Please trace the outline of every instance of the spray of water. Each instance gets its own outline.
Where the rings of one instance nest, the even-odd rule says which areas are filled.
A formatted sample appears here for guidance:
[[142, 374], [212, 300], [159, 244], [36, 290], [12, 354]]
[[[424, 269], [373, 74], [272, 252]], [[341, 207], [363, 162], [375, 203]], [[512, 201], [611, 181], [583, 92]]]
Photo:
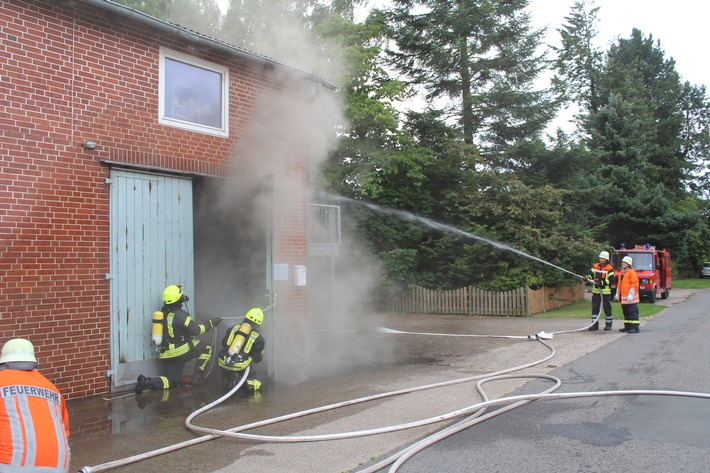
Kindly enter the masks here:
[[549, 266], [579, 278], [583, 277], [571, 271], [507, 245], [462, 230], [403, 210], [390, 208], [381, 206], [371, 203], [340, 196], [324, 195], [329, 199], [342, 202], [346, 202], [364, 206], [372, 210], [395, 217], [401, 220], [411, 222], [422, 224], [439, 231], [454, 234], [469, 239], [485, 243], [499, 249], [513, 253]]

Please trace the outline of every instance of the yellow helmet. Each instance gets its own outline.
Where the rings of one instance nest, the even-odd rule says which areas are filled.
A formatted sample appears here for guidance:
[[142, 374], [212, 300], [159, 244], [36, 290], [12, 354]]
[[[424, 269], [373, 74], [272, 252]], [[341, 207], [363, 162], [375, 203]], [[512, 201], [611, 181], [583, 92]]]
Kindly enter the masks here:
[[163, 299], [165, 304], [169, 305], [178, 302], [182, 299], [183, 294], [180, 285], [170, 285], [165, 288], [163, 295]]
[[0, 355], [0, 363], [15, 362], [37, 362], [34, 351], [34, 345], [28, 340], [20, 338], [16, 338], [8, 341], [3, 345], [1, 354]]
[[607, 251], [601, 251], [599, 255], [599, 258], [603, 258], [607, 260], [609, 260], [610, 259], [609, 254]]
[[258, 325], [262, 324], [264, 319], [264, 315], [262, 310], [258, 308], [252, 308], [246, 313], [245, 318], [253, 322]]
[[630, 266], [633, 266], [633, 260], [630, 256], [626, 255], [622, 260], [622, 262], [626, 263]]

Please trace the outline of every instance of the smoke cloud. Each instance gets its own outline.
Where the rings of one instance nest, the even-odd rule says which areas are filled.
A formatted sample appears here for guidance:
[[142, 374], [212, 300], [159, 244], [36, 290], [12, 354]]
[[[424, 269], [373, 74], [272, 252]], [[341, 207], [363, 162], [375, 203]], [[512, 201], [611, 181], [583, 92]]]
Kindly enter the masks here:
[[[241, 129], [232, 156], [240, 175], [216, 186], [204, 200], [206, 220], [203, 241], [221, 240], [219, 245], [203, 245], [201, 259], [202, 273], [210, 275], [201, 283], [210, 305], [210, 311], [221, 313], [237, 310], [238, 322], [249, 307], [266, 307], [263, 270], [268, 260], [265, 251], [265, 237], [274, 215], [285, 211], [273, 207], [275, 193], [292, 195], [295, 202], [306, 198], [303, 189], [304, 170], [309, 185], [318, 185], [320, 166], [337, 144], [336, 130], [347, 127], [341, 95], [289, 67], [263, 71], [265, 79], [275, 82], [275, 87], [266, 90], [257, 100], [249, 117], [249, 123]], [[377, 267], [359, 243], [345, 235], [336, 255], [310, 256], [307, 265], [308, 317], [291, 317], [288, 309], [277, 296], [272, 325], [266, 324], [263, 331], [267, 342], [267, 358], [254, 368], [261, 378], [267, 370], [275, 373], [277, 383], [295, 383], [354, 370], [387, 358], [388, 348], [376, 346], [379, 339], [370, 329], [374, 323], [368, 311], [368, 296], [378, 275]], [[288, 24], [283, 16], [272, 16], [278, 20], [277, 26], [261, 30], [275, 32], [275, 36], [255, 42], [278, 48], [268, 53], [289, 65], [308, 72], [317, 71], [327, 79], [332, 72], [334, 78], [345, 67], [334, 59], [338, 54], [324, 55], [323, 50], [332, 48], [309, 39], [298, 23]], [[269, 18], [268, 13], [262, 11], [260, 18]], [[215, 231], [222, 236], [216, 237], [207, 234]], [[232, 250], [225, 252], [222, 248], [226, 245]]]

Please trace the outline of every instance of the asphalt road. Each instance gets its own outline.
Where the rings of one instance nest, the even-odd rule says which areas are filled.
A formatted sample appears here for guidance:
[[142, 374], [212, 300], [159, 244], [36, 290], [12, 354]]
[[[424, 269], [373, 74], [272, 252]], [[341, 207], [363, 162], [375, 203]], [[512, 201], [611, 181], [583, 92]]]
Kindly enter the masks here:
[[[536, 401], [458, 433], [428, 448], [404, 463], [398, 472], [507, 472], [538, 471], [581, 472], [710, 472], [710, 400], [681, 397], [651, 396], [625, 396]], [[687, 301], [670, 307], [645, 324], [638, 335], [626, 335], [549, 373], [561, 379], [563, 384], [558, 392], [576, 392], [647, 389], [710, 393], [710, 328], [709, 317], [710, 291], [700, 291]], [[537, 393], [547, 385], [541, 381], [533, 381], [513, 394]]]
[[[354, 345], [351, 332], [327, 333], [328, 348], [314, 350], [314, 356], [324, 356], [352, 369], [326, 372], [320, 377], [296, 384], [265, 384], [260, 398], [236, 396], [195, 419], [197, 425], [225, 429], [338, 402], [446, 381], [455, 381], [525, 364], [540, 362], [524, 373], [553, 373], [562, 379], [564, 391], [635, 388], [710, 390], [706, 367], [708, 331], [704, 311], [710, 302], [710, 291], [675, 291], [660, 303], [670, 308], [643, 322], [640, 335], [621, 335], [618, 320], [612, 332], [584, 330], [586, 320], [379, 314], [361, 322], [364, 327], [384, 327], [407, 333], [363, 331]], [[399, 471], [621, 471], [710, 471], [701, 468], [709, 435], [701, 428], [708, 423], [707, 401], [678, 398], [627, 397], [535, 402], [459, 433], [413, 457]], [[198, 437], [184, 427], [185, 416], [222, 395], [216, 382], [204, 389], [184, 388], [122, 396], [108, 402], [99, 397], [70, 401], [72, 471], [131, 457]], [[214, 472], [257, 471], [273, 473], [325, 473], [357, 471], [396, 450], [446, 426], [448, 421], [425, 426], [355, 439], [306, 443], [275, 443], [233, 439], [217, 439], [111, 469], [120, 473], [162, 470], [174, 472]], [[255, 434], [298, 435], [349, 432], [396, 425], [438, 416], [481, 401], [472, 382], [385, 398], [255, 430]], [[486, 384], [487, 395], [495, 399], [520, 390], [536, 392], [544, 382], [521, 379]], [[556, 333], [547, 343], [557, 351], [553, 359], [545, 346], [525, 336], [541, 332]], [[670, 440], [658, 440], [668, 433]], [[518, 339], [498, 338], [510, 335]]]

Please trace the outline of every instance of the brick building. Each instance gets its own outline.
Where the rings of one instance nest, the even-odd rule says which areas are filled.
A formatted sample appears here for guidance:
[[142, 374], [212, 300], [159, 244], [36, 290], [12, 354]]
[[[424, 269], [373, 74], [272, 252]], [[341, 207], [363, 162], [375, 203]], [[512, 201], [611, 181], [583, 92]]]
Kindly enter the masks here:
[[[150, 317], [160, 306], [163, 287], [180, 282], [191, 299], [187, 307], [199, 322], [216, 315], [240, 318], [250, 306], [268, 306], [278, 293], [277, 308], [268, 312], [264, 330], [273, 334], [276, 318], [283, 327], [304, 317], [307, 311], [305, 268], [307, 264], [307, 151], [296, 143], [283, 144], [283, 127], [273, 125], [297, 108], [292, 106], [333, 86], [319, 77], [104, 0], [3, 0], [0, 10], [0, 292], [0, 344], [13, 337], [27, 337], [35, 343], [41, 371], [70, 399], [130, 388], [139, 372], [150, 371], [156, 362], [149, 343]], [[265, 361], [270, 376], [277, 377], [278, 353], [270, 350]], [[297, 116], [296, 135], [305, 135], [297, 129], [308, 120]]]

